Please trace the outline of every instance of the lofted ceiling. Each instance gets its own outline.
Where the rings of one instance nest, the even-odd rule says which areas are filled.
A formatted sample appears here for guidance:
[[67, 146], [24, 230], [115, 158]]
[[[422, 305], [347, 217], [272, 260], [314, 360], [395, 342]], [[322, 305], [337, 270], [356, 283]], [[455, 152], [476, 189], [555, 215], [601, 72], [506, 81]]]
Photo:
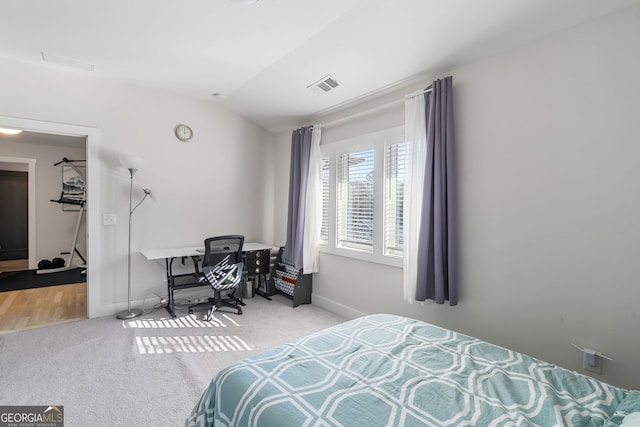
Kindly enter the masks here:
[[[229, 0], [52, 0], [0, 0], [0, 57], [32, 63], [158, 89], [221, 104], [276, 133], [370, 95], [419, 78], [427, 78], [504, 51], [593, 19], [639, 4], [639, 0], [260, 0], [254, 4]], [[319, 94], [306, 88], [328, 74], [341, 84], [330, 92]], [[80, 65], [96, 67], [93, 72], [43, 61], [41, 52], [75, 61]]]

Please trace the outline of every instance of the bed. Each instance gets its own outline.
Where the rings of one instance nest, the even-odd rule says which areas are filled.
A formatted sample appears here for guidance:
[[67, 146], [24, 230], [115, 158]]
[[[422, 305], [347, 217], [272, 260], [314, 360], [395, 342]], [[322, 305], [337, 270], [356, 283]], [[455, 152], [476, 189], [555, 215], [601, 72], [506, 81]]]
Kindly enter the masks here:
[[321, 426], [596, 426], [611, 427], [621, 425], [626, 415], [640, 411], [640, 392], [618, 388], [592, 378], [480, 340], [416, 320], [392, 315], [376, 314], [352, 320], [234, 363], [217, 374], [186, 421], [185, 426], [254, 426], [258, 427]]

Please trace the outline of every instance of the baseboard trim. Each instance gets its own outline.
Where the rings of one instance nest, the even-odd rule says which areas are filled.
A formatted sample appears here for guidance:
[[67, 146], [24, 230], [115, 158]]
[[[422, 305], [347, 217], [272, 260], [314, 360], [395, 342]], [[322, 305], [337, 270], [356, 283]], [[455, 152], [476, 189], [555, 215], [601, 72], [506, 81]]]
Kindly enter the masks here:
[[333, 300], [316, 294], [312, 294], [312, 304], [331, 312], [342, 316], [348, 319], [353, 319], [364, 316], [368, 314], [344, 305]]
[[[354, 319], [369, 314], [355, 309], [328, 298], [316, 294], [312, 294], [312, 304], [321, 308], [349, 319]], [[101, 305], [94, 317], [98, 317], [113, 316], [120, 311], [127, 309], [127, 303], [109, 304]], [[148, 298], [145, 302], [145, 309], [150, 309], [158, 301], [154, 298]], [[139, 300], [131, 301], [131, 307], [141, 309], [142, 307], [143, 299]], [[181, 294], [181, 298], [187, 297], [188, 295]]]
[[[114, 316], [119, 312], [128, 309], [128, 302], [121, 302], [119, 303], [112, 303], [99, 306], [95, 313], [92, 313], [91, 318], [98, 317], [103, 317]], [[160, 302], [160, 296], [155, 291], [149, 290], [146, 299], [131, 300], [131, 307], [136, 309], [151, 310], [154, 306]], [[191, 289], [180, 290], [175, 293], [176, 300], [180, 300], [201, 298], [206, 295], [206, 290], [203, 294], [202, 288], [189, 288]], [[212, 292], [209, 296], [213, 296]], [[163, 307], [162, 310], [166, 310]]]

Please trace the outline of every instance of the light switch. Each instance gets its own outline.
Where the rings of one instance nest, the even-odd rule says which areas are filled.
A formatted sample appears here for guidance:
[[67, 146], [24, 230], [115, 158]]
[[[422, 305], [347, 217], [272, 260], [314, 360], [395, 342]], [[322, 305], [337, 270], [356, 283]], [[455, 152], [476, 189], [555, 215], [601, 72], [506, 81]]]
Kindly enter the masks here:
[[103, 225], [116, 225], [117, 221], [117, 219], [116, 214], [103, 214]]

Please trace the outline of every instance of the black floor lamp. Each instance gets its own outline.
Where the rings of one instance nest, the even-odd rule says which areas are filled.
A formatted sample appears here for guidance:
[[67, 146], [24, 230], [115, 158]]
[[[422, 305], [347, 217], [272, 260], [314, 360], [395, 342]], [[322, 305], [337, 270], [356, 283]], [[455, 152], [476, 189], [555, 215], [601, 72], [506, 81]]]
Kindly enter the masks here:
[[122, 165], [129, 170], [130, 174], [129, 214], [128, 231], [128, 259], [127, 263], [128, 271], [128, 298], [127, 296], [128, 305], [128, 309], [117, 313], [116, 317], [119, 319], [130, 319], [138, 316], [142, 314], [142, 310], [138, 309], [131, 309], [131, 233], [132, 217], [134, 212], [146, 198], [152, 194], [151, 190], [147, 189], [143, 189], [144, 195], [140, 201], [133, 207], [133, 178], [143, 160], [130, 156], [124, 156], [119, 159]]

